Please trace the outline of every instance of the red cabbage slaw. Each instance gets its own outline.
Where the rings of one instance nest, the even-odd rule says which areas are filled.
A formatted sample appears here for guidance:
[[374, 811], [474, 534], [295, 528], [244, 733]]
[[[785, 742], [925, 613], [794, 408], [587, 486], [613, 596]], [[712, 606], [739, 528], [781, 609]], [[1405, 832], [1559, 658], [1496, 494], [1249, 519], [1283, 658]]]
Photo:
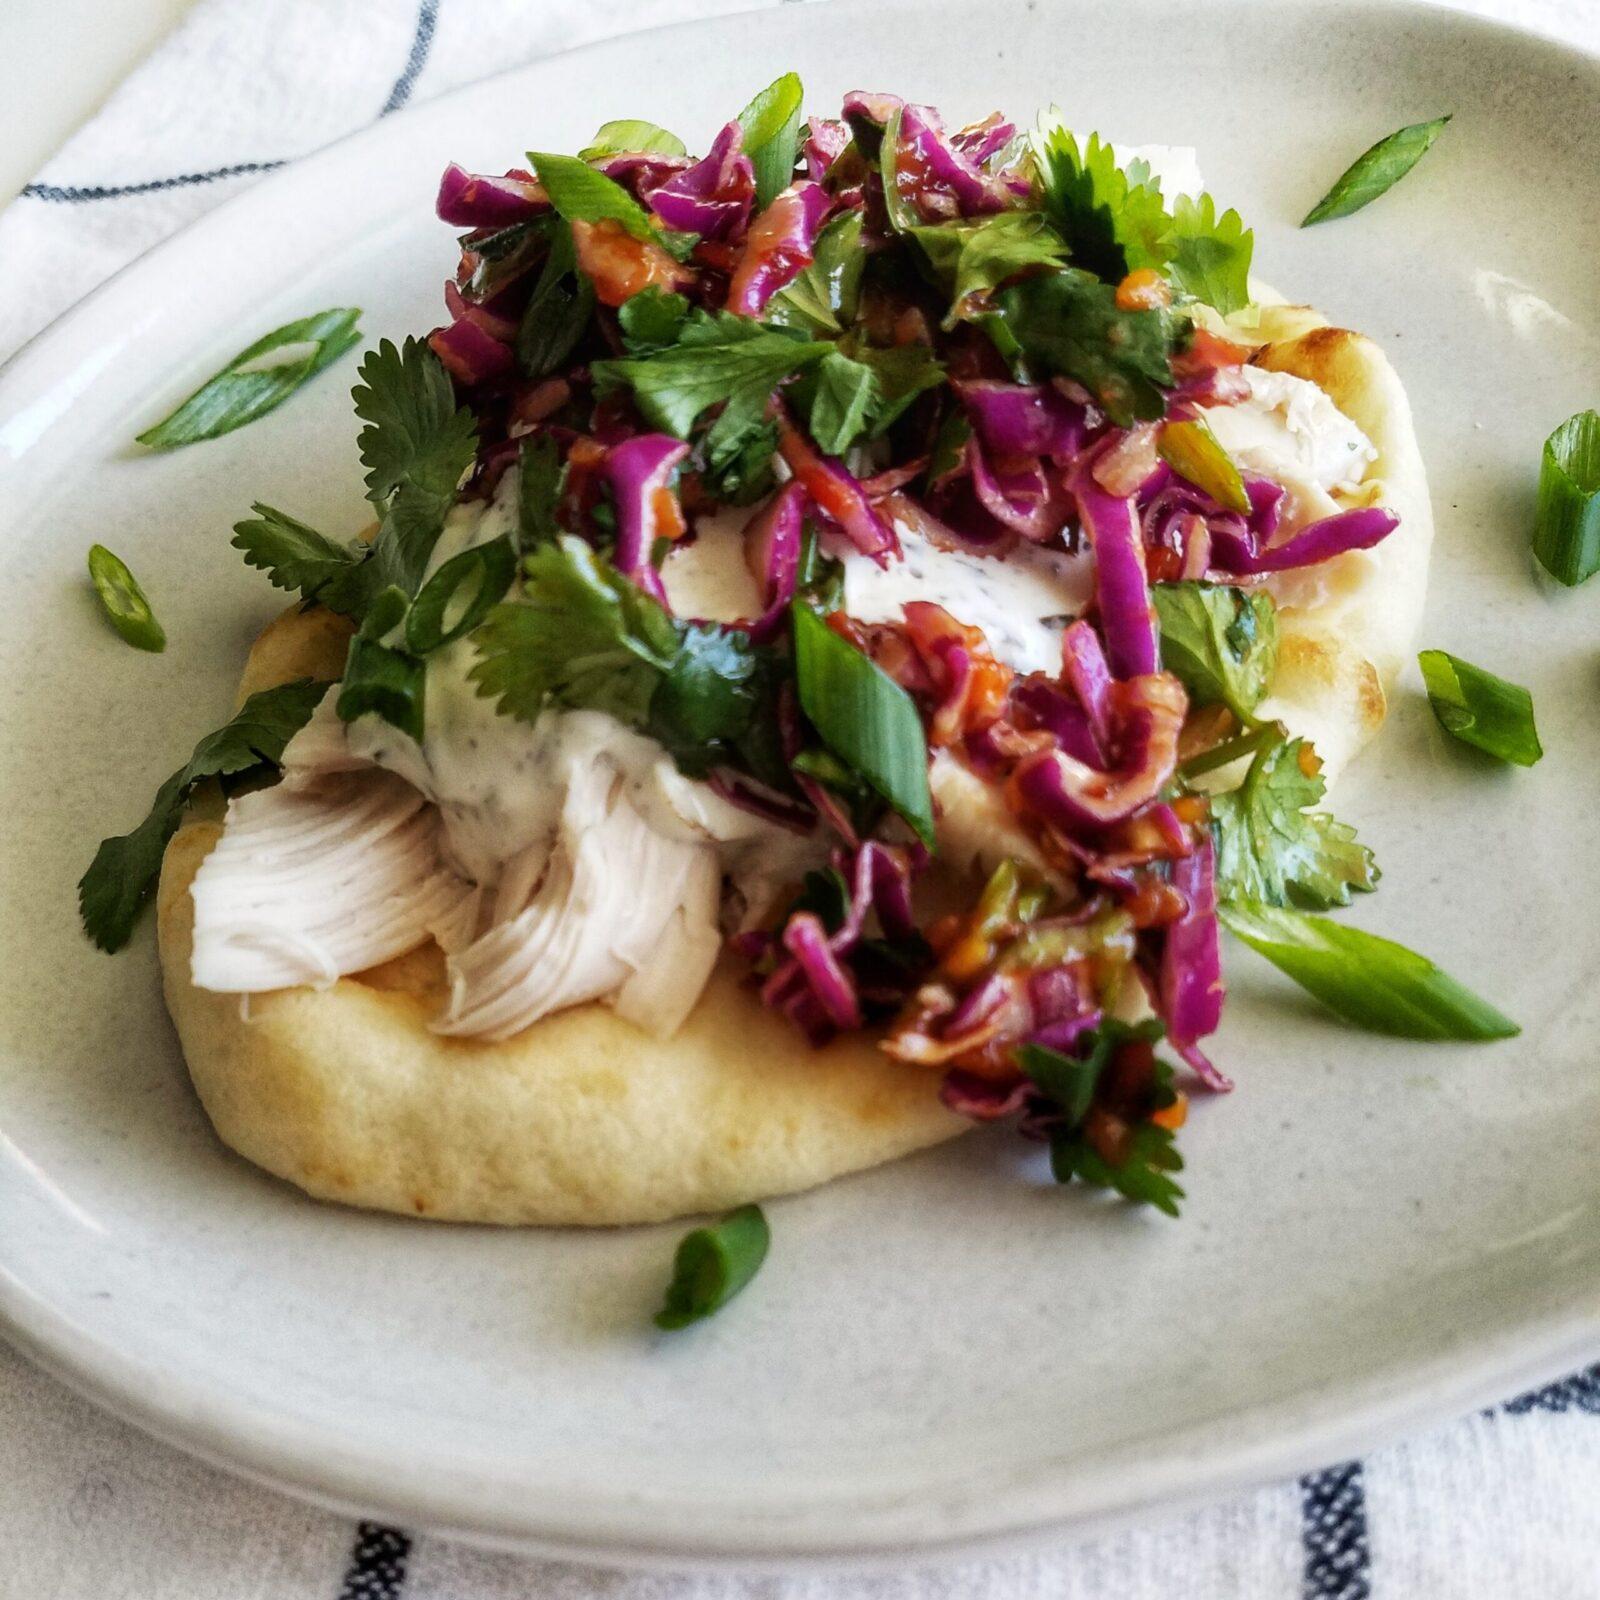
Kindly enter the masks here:
[[[1231, 1087], [1202, 1050], [1223, 1012], [1215, 856], [1206, 798], [1179, 779], [1196, 708], [1163, 661], [1152, 579], [1242, 584], [1374, 546], [1397, 526], [1390, 511], [1366, 506], [1281, 534], [1282, 486], [1256, 473], [1243, 478], [1250, 511], [1229, 510], [1155, 456], [1159, 427], [1249, 394], [1237, 371], [1252, 351], [1209, 333], [1176, 335], [1157, 416], [1115, 420], [1104, 396], [1068, 374], [1021, 370], [985, 316], [1010, 284], [1065, 267], [1036, 260], [962, 294], [962, 315], [908, 237], [914, 230], [969, 228], [1038, 206], [1039, 177], [1013, 125], [997, 116], [951, 132], [932, 109], [857, 92], [836, 119], [808, 119], [786, 185], [762, 206], [741, 123], [728, 122], [701, 160], [646, 151], [606, 153], [590, 162], [649, 220], [646, 228], [559, 214], [532, 171], [480, 176], [450, 166], [439, 188], [439, 217], [469, 232], [433, 348], [478, 420], [481, 445], [473, 492], [488, 492], [523, 440], [552, 440], [564, 466], [558, 519], [661, 605], [663, 553], [728, 504], [749, 504], [743, 544], [763, 597], [759, 613], [731, 626], [787, 669], [789, 607], [808, 602], [913, 700], [931, 757], [957, 763], [985, 786], [1030, 845], [1031, 863], [1007, 858], [961, 911], [930, 917], [919, 893], [938, 865], [895, 817], [819, 761], [790, 687], [782, 693], [782, 781], [725, 766], [710, 775], [722, 795], [785, 826], [831, 831], [834, 858], [774, 924], [738, 936], [763, 1000], [819, 1046], [843, 1031], [875, 1029], [889, 1053], [936, 1073], [947, 1103], [974, 1118], [1043, 1113], [1024, 1061], [1029, 1047], [1074, 1055], [1136, 993], [1164, 1024], [1169, 1044], [1205, 1089]], [[697, 317], [701, 344], [739, 349], [720, 317], [797, 339], [831, 339], [834, 357], [874, 370], [866, 389], [883, 405], [891, 375], [911, 356], [939, 372], [875, 433], [834, 454], [822, 448], [806, 363], [772, 376], [735, 487], [707, 429], [745, 398], [728, 388], [698, 420], [665, 433], [645, 396], [599, 374], [652, 355], [625, 308], [643, 294], [670, 320]], [[902, 622], [860, 622], [810, 569], [856, 553], [886, 567], [900, 558], [899, 526], [941, 547], [1000, 560], [1021, 544], [1093, 554], [1091, 608], [1064, 630], [1057, 672], [1020, 674], [997, 660], [981, 630], [929, 601], [907, 604]], [[580, 299], [549, 294], [563, 228], [572, 240], [572, 282], [592, 288], [583, 323], [554, 367], [526, 359], [525, 332]], [[841, 291], [851, 263], [821, 259], [830, 229], [859, 221], [860, 284]], [[770, 317], [802, 276], [816, 328]], [[1171, 286], [1157, 281], [1147, 315], [1171, 313]]]

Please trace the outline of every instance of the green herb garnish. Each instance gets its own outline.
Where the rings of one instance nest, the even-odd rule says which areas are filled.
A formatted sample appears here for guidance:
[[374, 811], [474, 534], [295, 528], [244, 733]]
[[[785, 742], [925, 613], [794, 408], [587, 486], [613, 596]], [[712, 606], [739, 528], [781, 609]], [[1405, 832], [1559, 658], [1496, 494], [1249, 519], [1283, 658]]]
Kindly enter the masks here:
[[756, 206], [764, 208], [792, 182], [798, 152], [803, 90], [800, 78], [790, 71], [759, 92], [738, 116], [743, 133], [743, 150], [752, 162], [756, 180]]
[[[358, 631], [350, 643], [335, 708], [340, 720], [350, 722], [366, 714], [376, 715], [420, 743], [424, 734], [426, 665], [404, 647], [404, 635], [409, 603], [405, 591], [392, 585], [376, 594]], [[385, 642], [390, 634], [396, 635], [392, 642]]]
[[917, 243], [934, 277], [951, 304], [942, 325], [948, 330], [980, 308], [986, 295], [1023, 271], [1060, 265], [1067, 252], [1067, 244], [1040, 215], [1032, 212], [1002, 212], [986, 218], [909, 226], [905, 231]]
[[738, 1208], [714, 1224], [695, 1229], [680, 1241], [674, 1258], [672, 1278], [667, 1288], [663, 1305], [654, 1319], [657, 1327], [670, 1331], [681, 1329], [720, 1310], [749, 1283], [763, 1263], [770, 1245], [770, 1230], [760, 1206], [751, 1204]]
[[599, 160], [612, 155], [648, 152], [680, 157], [687, 154], [686, 146], [678, 136], [648, 121], [633, 119], [617, 119], [601, 124], [588, 147], [579, 152], [578, 159], [584, 162]]
[[235, 524], [232, 545], [243, 553], [246, 564], [263, 571], [275, 587], [299, 594], [305, 602], [321, 604], [346, 616], [360, 617], [370, 597], [366, 564], [371, 549], [358, 542], [345, 547], [287, 514], [259, 502], [251, 506], [256, 517]]
[[239, 353], [219, 372], [159, 423], [137, 436], [138, 442], [156, 450], [172, 449], [224, 435], [265, 415], [359, 342], [359, 308], [338, 308], [294, 321], [270, 332]]
[[1129, 1122], [1121, 1159], [1109, 1160], [1086, 1135], [1084, 1126], [1106, 1073], [1120, 1048], [1129, 1044], [1153, 1045], [1165, 1035], [1161, 1022], [1152, 1020], [1134, 1026], [1109, 1018], [1081, 1041], [1074, 1056], [1036, 1045], [1023, 1045], [1017, 1054], [1021, 1068], [1046, 1100], [1052, 1102], [1058, 1118], [1050, 1129], [1051, 1167], [1057, 1182], [1064, 1184], [1076, 1178], [1093, 1186], [1113, 1189], [1131, 1201], [1148, 1204], [1176, 1219], [1184, 1192], [1170, 1175], [1184, 1167], [1171, 1130], [1149, 1119], [1149, 1114], [1175, 1104], [1171, 1066], [1157, 1059], [1142, 1118]]
[[1585, 581], [1600, 569], [1600, 413], [1592, 409], [1573, 416], [1554, 431], [1545, 442], [1542, 455], [1533, 548], [1541, 564], [1561, 583], [1571, 586]]
[[1370, 850], [1358, 841], [1353, 829], [1326, 813], [1308, 810], [1324, 797], [1326, 786], [1307, 742], [1275, 731], [1256, 753], [1239, 788], [1211, 797], [1211, 807], [1216, 846], [1216, 883], [1221, 900], [1316, 909], [1349, 905], [1352, 891], [1371, 892], [1380, 875]]
[[1178, 475], [1208, 495], [1225, 509], [1247, 516], [1251, 508], [1241, 474], [1204, 419], [1200, 418], [1191, 421], [1163, 423], [1158, 438], [1158, 450], [1161, 457]]
[[657, 225], [633, 196], [619, 184], [577, 157], [553, 153], [528, 152], [528, 158], [555, 211], [569, 224], [576, 221], [591, 223], [615, 221], [634, 237], [645, 242], [659, 242]]
[[211, 777], [227, 777], [237, 782], [266, 773], [280, 762], [286, 743], [310, 718], [328, 685], [299, 680], [252, 695], [228, 723], [198, 741], [188, 762], [169, 777], [158, 792], [149, 814], [131, 834], [104, 839], [78, 887], [80, 913], [87, 934], [100, 949], [114, 953], [126, 944], [142, 910], [156, 886], [165, 845], [176, 830], [184, 806], [197, 785]]
[[1301, 227], [1351, 215], [1382, 195], [1415, 166], [1452, 118], [1448, 114], [1437, 119], [1404, 127], [1374, 144], [1353, 162], [1303, 220]]
[[166, 641], [164, 629], [154, 616], [147, 598], [126, 564], [105, 546], [94, 543], [88, 553], [87, 568], [104, 614], [115, 631], [129, 644], [141, 650], [158, 653], [164, 650]]
[[515, 347], [519, 368], [530, 380], [550, 376], [566, 363], [590, 326], [595, 306], [595, 294], [590, 280], [578, 270], [570, 223], [559, 217], [551, 234], [549, 250], [519, 324]]
[[1543, 755], [1535, 724], [1533, 704], [1528, 691], [1443, 650], [1420, 651], [1418, 659], [1431, 705], [1438, 723], [1453, 737], [1507, 763], [1531, 768]]
[[1187, 324], [1168, 308], [1124, 312], [1117, 306], [1114, 286], [1083, 270], [1069, 268], [1012, 284], [994, 296], [995, 311], [980, 319], [993, 338], [995, 321], [1005, 336], [995, 341], [1004, 356], [1014, 347], [1034, 376], [1062, 375], [1083, 384], [1112, 420], [1122, 427], [1139, 418], [1156, 420], [1164, 414], [1167, 391], [1173, 387], [1172, 359], [1187, 337]]
[[770, 324], [831, 338], [840, 334], [855, 321], [862, 272], [867, 254], [860, 248], [862, 213], [852, 210], [828, 222], [818, 235], [811, 263], [769, 301], [763, 316]]
[[808, 606], [798, 601], [790, 608], [794, 635], [796, 684], [802, 709], [828, 747], [909, 823], [931, 851], [935, 844], [926, 740], [920, 716], [910, 696], [872, 661], [834, 631]]
[[505, 595], [516, 575], [517, 557], [509, 537], [502, 537], [466, 549], [442, 564], [424, 584], [405, 616], [404, 638], [407, 651], [419, 657], [445, 647], [472, 632]]
[[1197, 705], [1223, 704], [1240, 722], [1250, 724], [1273, 679], [1277, 665], [1278, 635], [1276, 608], [1266, 591], [1192, 582], [1153, 584], [1151, 592], [1160, 624], [1162, 663], [1179, 678]]
[[1338, 1016], [1364, 1030], [1414, 1039], [1483, 1041], [1514, 1036], [1522, 1030], [1491, 1005], [1471, 993], [1428, 959], [1395, 942], [1314, 915], [1246, 902], [1225, 903], [1218, 912], [1226, 926]]

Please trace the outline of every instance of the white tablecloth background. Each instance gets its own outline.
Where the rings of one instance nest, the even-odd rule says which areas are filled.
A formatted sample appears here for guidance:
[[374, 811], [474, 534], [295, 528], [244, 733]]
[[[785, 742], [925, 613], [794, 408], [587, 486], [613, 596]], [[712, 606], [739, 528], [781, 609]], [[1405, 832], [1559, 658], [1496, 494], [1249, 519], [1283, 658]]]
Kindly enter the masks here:
[[[639, 1600], [1023, 1600], [1368, 1600], [1596, 1600], [1600, 1595], [1600, 1364], [1548, 1389], [1353, 1463], [1126, 1532], [1033, 1555], [886, 1576], [761, 1578], [627, 1575], [493, 1554], [308, 1508], [183, 1457], [108, 1418], [0, 1347], [0, 1600]], [[611, 33], [749, 8], [749, 0], [205, 0], [0, 218], [0, 360], [118, 267], [261, 174], [372, 120], [481, 75]], [[1600, 0], [1471, 0], [1471, 8], [1600, 50]]]

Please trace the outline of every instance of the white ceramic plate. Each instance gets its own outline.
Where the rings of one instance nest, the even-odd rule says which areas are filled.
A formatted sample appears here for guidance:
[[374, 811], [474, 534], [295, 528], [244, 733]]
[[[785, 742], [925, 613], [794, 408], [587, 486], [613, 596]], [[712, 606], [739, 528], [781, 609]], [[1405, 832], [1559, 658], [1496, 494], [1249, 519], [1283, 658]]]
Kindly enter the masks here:
[[[1057, 1530], [1305, 1467], [1579, 1364], [1600, 1344], [1595, 778], [1597, 592], [1566, 594], [1534, 580], [1526, 540], [1542, 437], [1596, 395], [1600, 62], [1442, 12], [1381, 6], [920, 0], [862, 8], [789, 8], [600, 46], [396, 118], [271, 179], [129, 269], [25, 352], [0, 379], [0, 769], [7, 819], [0, 847], [0, 1305], [14, 1338], [66, 1378], [166, 1438], [302, 1493], [462, 1534], [609, 1559], [891, 1557]], [[722, 1317], [670, 1339], [648, 1329], [677, 1230], [498, 1232], [375, 1217], [313, 1204], [228, 1155], [208, 1133], [161, 1007], [149, 934], [119, 960], [96, 955], [77, 933], [72, 888], [100, 835], [132, 825], [158, 783], [228, 703], [244, 647], [275, 603], [226, 543], [254, 496], [342, 532], [363, 522], [345, 365], [279, 412], [231, 438], [159, 459], [133, 452], [130, 437], [257, 332], [323, 305], [363, 304], [368, 340], [432, 326], [455, 253], [430, 204], [442, 163], [503, 167], [528, 145], [575, 149], [603, 117], [648, 115], [702, 143], [753, 89], [792, 65], [821, 109], [863, 84], [935, 102], [957, 117], [1060, 101], [1077, 124], [1130, 140], [1196, 144], [1211, 187], [1255, 224], [1262, 275], [1387, 343], [1409, 385], [1433, 479], [1440, 531], [1425, 637], [1531, 686], [1549, 755], [1532, 773], [1497, 771], [1446, 744], [1408, 681], [1379, 747], [1339, 795], [1384, 864], [1384, 891], [1355, 916], [1427, 950], [1526, 1024], [1520, 1040], [1492, 1047], [1420, 1047], [1342, 1032], [1242, 950], [1231, 953], [1234, 1000], [1218, 1051], [1242, 1087], [1191, 1118], [1181, 1223], [1051, 1187], [1007, 1138], [984, 1136], [770, 1207], [776, 1247], [757, 1285]], [[1383, 132], [1448, 109], [1457, 119], [1415, 176], [1356, 219], [1300, 233], [1292, 225], [1351, 156]], [[147, 583], [172, 640], [160, 658], [132, 654], [96, 620], [80, 572], [91, 539], [115, 545]]]

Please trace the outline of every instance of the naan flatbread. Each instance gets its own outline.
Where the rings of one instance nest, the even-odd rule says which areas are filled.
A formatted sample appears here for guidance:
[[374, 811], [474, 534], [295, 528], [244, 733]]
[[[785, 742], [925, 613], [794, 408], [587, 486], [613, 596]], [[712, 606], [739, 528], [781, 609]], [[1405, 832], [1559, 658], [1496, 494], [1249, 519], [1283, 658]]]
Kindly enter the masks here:
[[[569, 1008], [503, 1043], [439, 1037], [426, 1027], [442, 996], [442, 961], [432, 945], [323, 990], [297, 989], [241, 998], [197, 989], [189, 979], [193, 910], [188, 886], [221, 832], [215, 823], [190, 823], [169, 844], [159, 891], [158, 926], [166, 995], [198, 1093], [220, 1137], [238, 1153], [319, 1198], [424, 1217], [506, 1224], [621, 1224], [663, 1220], [800, 1190], [947, 1139], [971, 1126], [938, 1102], [938, 1074], [888, 1059], [865, 1034], [813, 1051], [783, 1018], [762, 1008], [726, 959], [679, 1034], [654, 1040], [597, 1002]], [[1258, 346], [1257, 363], [1316, 381], [1379, 449], [1354, 503], [1386, 503], [1403, 521], [1380, 546], [1326, 563], [1311, 583], [1282, 582], [1280, 672], [1267, 711], [1314, 740], [1331, 777], [1379, 728], [1395, 673], [1409, 652], [1424, 596], [1433, 521], [1409, 406], [1397, 376], [1377, 346], [1302, 307], [1263, 306], [1231, 335]], [[291, 609], [261, 635], [244, 673], [240, 696], [302, 675], [331, 680], [341, 673], [350, 627], [325, 611]]]

